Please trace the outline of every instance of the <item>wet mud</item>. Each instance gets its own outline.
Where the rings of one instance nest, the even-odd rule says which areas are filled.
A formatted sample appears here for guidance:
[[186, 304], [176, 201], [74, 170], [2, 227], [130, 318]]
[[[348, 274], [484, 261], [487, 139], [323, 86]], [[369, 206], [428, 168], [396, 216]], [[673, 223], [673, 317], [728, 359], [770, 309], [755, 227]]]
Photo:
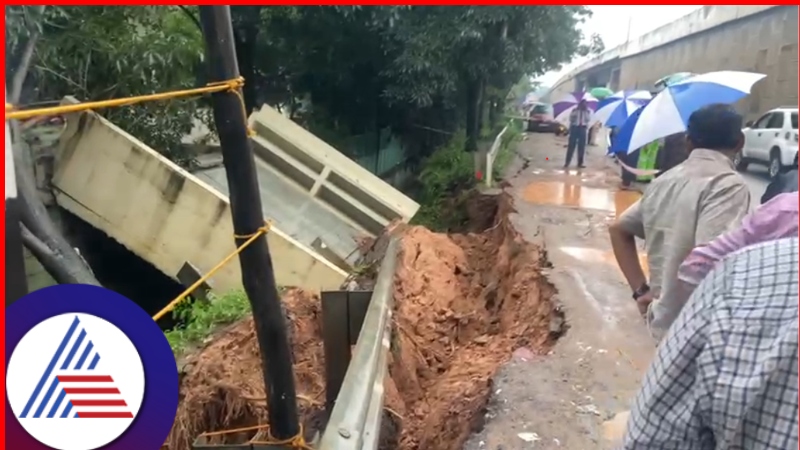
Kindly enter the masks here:
[[469, 213], [481, 219], [490, 216], [489, 227], [479, 233], [449, 234], [434, 233], [422, 227], [410, 227], [403, 234], [395, 281], [396, 310], [390, 369], [391, 380], [387, 380], [387, 405], [400, 419], [400, 436], [397, 448], [405, 450], [459, 450], [470, 434], [480, 427], [491, 386], [491, 379], [501, 365], [509, 359], [514, 350], [524, 346], [535, 354], [544, 354], [564, 330], [563, 317], [553, 301], [555, 290], [542, 274], [541, 269], [549, 264], [542, 249], [521, 239], [508, 220], [512, 207], [510, 197], [504, 194], [493, 198], [493, 202], [481, 199], [485, 209], [481, 215], [476, 208]]
[[[259, 348], [255, 336], [253, 318], [248, 318], [219, 331], [205, 347], [185, 358], [186, 363], [181, 373], [179, 407], [174, 425], [165, 445], [171, 450], [190, 450], [195, 439], [202, 433], [238, 429], [267, 423], [267, 407]], [[324, 393], [323, 353], [321, 335], [321, 309], [318, 296], [298, 289], [290, 289], [284, 294], [283, 299], [291, 326], [294, 371], [300, 418], [306, 432], [306, 440], [312, 439], [315, 431], [321, 427]], [[255, 432], [244, 432], [228, 437], [215, 439], [209, 444], [220, 445], [246, 442], [254, 436]]]
[[[389, 376], [385, 383], [386, 408], [380, 446], [381, 450], [460, 450], [470, 434], [480, 428], [491, 389], [493, 375], [522, 346], [534, 354], [545, 354], [566, 329], [563, 315], [553, 300], [555, 290], [540, 271], [549, 265], [544, 250], [523, 240], [513, 228], [507, 216], [514, 210], [509, 195], [477, 196], [468, 204], [466, 232], [458, 234], [435, 233], [423, 227], [394, 226], [391, 234], [402, 236], [394, 283], [395, 307]], [[202, 433], [267, 423], [267, 414], [260, 359], [251, 318], [224, 329], [202, 349], [187, 358], [188, 363], [181, 380], [181, 397], [177, 419], [167, 443], [169, 450], [189, 450], [194, 439]], [[309, 440], [324, 424], [324, 368], [319, 297], [299, 290], [289, 290], [283, 298], [290, 320], [299, 411]], [[253, 434], [243, 433], [235, 438], [245, 442]], [[373, 260], [380, 260], [373, 247]]]

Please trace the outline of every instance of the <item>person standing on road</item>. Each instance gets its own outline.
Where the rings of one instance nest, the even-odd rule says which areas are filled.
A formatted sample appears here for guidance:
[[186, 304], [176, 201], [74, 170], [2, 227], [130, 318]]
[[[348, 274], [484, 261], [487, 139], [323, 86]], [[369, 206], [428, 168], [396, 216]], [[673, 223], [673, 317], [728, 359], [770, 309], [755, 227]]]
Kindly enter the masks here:
[[798, 278], [800, 245], [797, 237], [754, 245], [725, 258], [700, 284], [659, 347], [632, 407], [622, 445], [623, 450], [659, 450], [672, 449], [713, 450], [717, 449], [784, 450], [798, 448]]
[[[653, 181], [642, 197], [622, 214], [609, 228], [610, 239], [616, 259], [633, 292], [633, 297], [654, 338], [659, 340], [682, 306], [658, 302], [661, 297], [671, 298], [678, 281], [677, 275], [680, 265], [695, 247], [706, 244], [718, 236], [735, 228], [750, 211], [751, 197], [749, 189], [741, 175], [734, 168], [732, 157], [743, 146], [742, 117], [728, 105], [714, 103], [695, 112], [689, 117], [687, 142], [689, 153], [688, 159]], [[644, 238], [650, 274], [649, 284], [639, 261], [635, 237]]]
[[564, 168], [568, 168], [571, 163], [574, 153], [577, 147], [577, 158], [578, 168], [585, 168], [584, 164], [585, 150], [587, 142], [587, 129], [592, 117], [592, 111], [589, 109], [585, 100], [581, 100], [577, 106], [570, 113], [569, 118], [570, 126], [568, 138], [568, 148]]

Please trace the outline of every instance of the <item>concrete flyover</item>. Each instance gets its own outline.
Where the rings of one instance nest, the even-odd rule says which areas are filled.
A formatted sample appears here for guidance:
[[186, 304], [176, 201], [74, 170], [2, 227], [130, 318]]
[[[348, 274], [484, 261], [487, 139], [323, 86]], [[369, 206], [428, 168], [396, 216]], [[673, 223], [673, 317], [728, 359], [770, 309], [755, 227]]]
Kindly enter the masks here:
[[609, 50], [583, 64], [561, 78], [548, 93], [547, 100], [552, 101], [569, 92], [595, 86], [607, 86], [613, 90], [624, 89], [649, 89], [660, 77], [677, 72], [706, 72], [720, 70], [742, 70], [768, 74], [767, 78], [754, 86], [752, 94], [736, 104], [739, 111], [750, 119], [767, 110], [780, 106], [798, 105], [798, 6], [769, 6], [705, 6], [692, 13], [629, 42]]

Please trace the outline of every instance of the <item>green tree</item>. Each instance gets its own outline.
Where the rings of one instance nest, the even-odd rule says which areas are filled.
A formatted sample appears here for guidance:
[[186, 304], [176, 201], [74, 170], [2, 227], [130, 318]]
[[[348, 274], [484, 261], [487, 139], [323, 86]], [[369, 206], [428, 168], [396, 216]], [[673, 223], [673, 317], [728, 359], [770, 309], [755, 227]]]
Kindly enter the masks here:
[[556, 67], [567, 61], [581, 49], [582, 36], [576, 27], [590, 12], [581, 6], [527, 7], [415, 7], [407, 14], [402, 15], [403, 21], [391, 30], [401, 49], [391, 68], [394, 84], [389, 90], [392, 97], [425, 106], [430, 104], [438, 97], [463, 105], [463, 118], [467, 135], [466, 148], [471, 151], [476, 149], [483, 113], [487, 88], [492, 87], [500, 92], [507, 91], [525, 74], [535, 75]]
[[[109, 6], [73, 7], [45, 6], [6, 6], [6, 75], [8, 79], [7, 104], [44, 104], [56, 102], [66, 95], [72, 95], [82, 101], [110, 99], [189, 87], [195, 83], [195, 69], [203, 56], [201, 35], [190, 19], [177, 8]], [[15, 160], [22, 207], [22, 227], [24, 242], [59, 283], [97, 283], [88, 266], [68, 243], [50, 218], [36, 191], [32, 157], [25, 142], [25, 130], [30, 128], [12, 120]], [[192, 158], [182, 150], [181, 139], [190, 131], [194, 121], [202, 116], [193, 102], [164, 102], [100, 111], [108, 118], [159, 151], [182, 164], [189, 164]]]

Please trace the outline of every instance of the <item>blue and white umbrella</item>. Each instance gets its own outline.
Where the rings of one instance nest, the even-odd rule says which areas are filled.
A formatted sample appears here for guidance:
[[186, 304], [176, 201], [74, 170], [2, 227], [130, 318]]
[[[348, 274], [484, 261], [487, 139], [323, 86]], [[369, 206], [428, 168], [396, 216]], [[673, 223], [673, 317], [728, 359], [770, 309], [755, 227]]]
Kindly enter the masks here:
[[609, 154], [631, 153], [639, 149], [641, 146], [635, 148], [630, 152], [628, 148], [631, 138], [633, 132], [637, 126], [640, 118], [645, 108], [649, 102], [647, 102], [642, 107], [631, 113], [627, 120], [617, 130], [615, 136], [608, 149]]
[[594, 115], [594, 120], [601, 123], [607, 127], [621, 127], [631, 114], [649, 101], [652, 97], [648, 91], [620, 91], [605, 99], [599, 102]]
[[716, 103], [732, 104], [749, 94], [752, 86], [767, 75], [755, 73], [734, 71], [718, 71], [693, 76], [670, 85], [657, 95], [645, 106], [641, 108], [623, 124], [623, 129], [636, 117], [629, 136], [622, 135], [622, 129], [615, 139], [615, 148], [626, 151], [630, 153], [657, 139], [685, 131], [690, 115], [702, 107]]

